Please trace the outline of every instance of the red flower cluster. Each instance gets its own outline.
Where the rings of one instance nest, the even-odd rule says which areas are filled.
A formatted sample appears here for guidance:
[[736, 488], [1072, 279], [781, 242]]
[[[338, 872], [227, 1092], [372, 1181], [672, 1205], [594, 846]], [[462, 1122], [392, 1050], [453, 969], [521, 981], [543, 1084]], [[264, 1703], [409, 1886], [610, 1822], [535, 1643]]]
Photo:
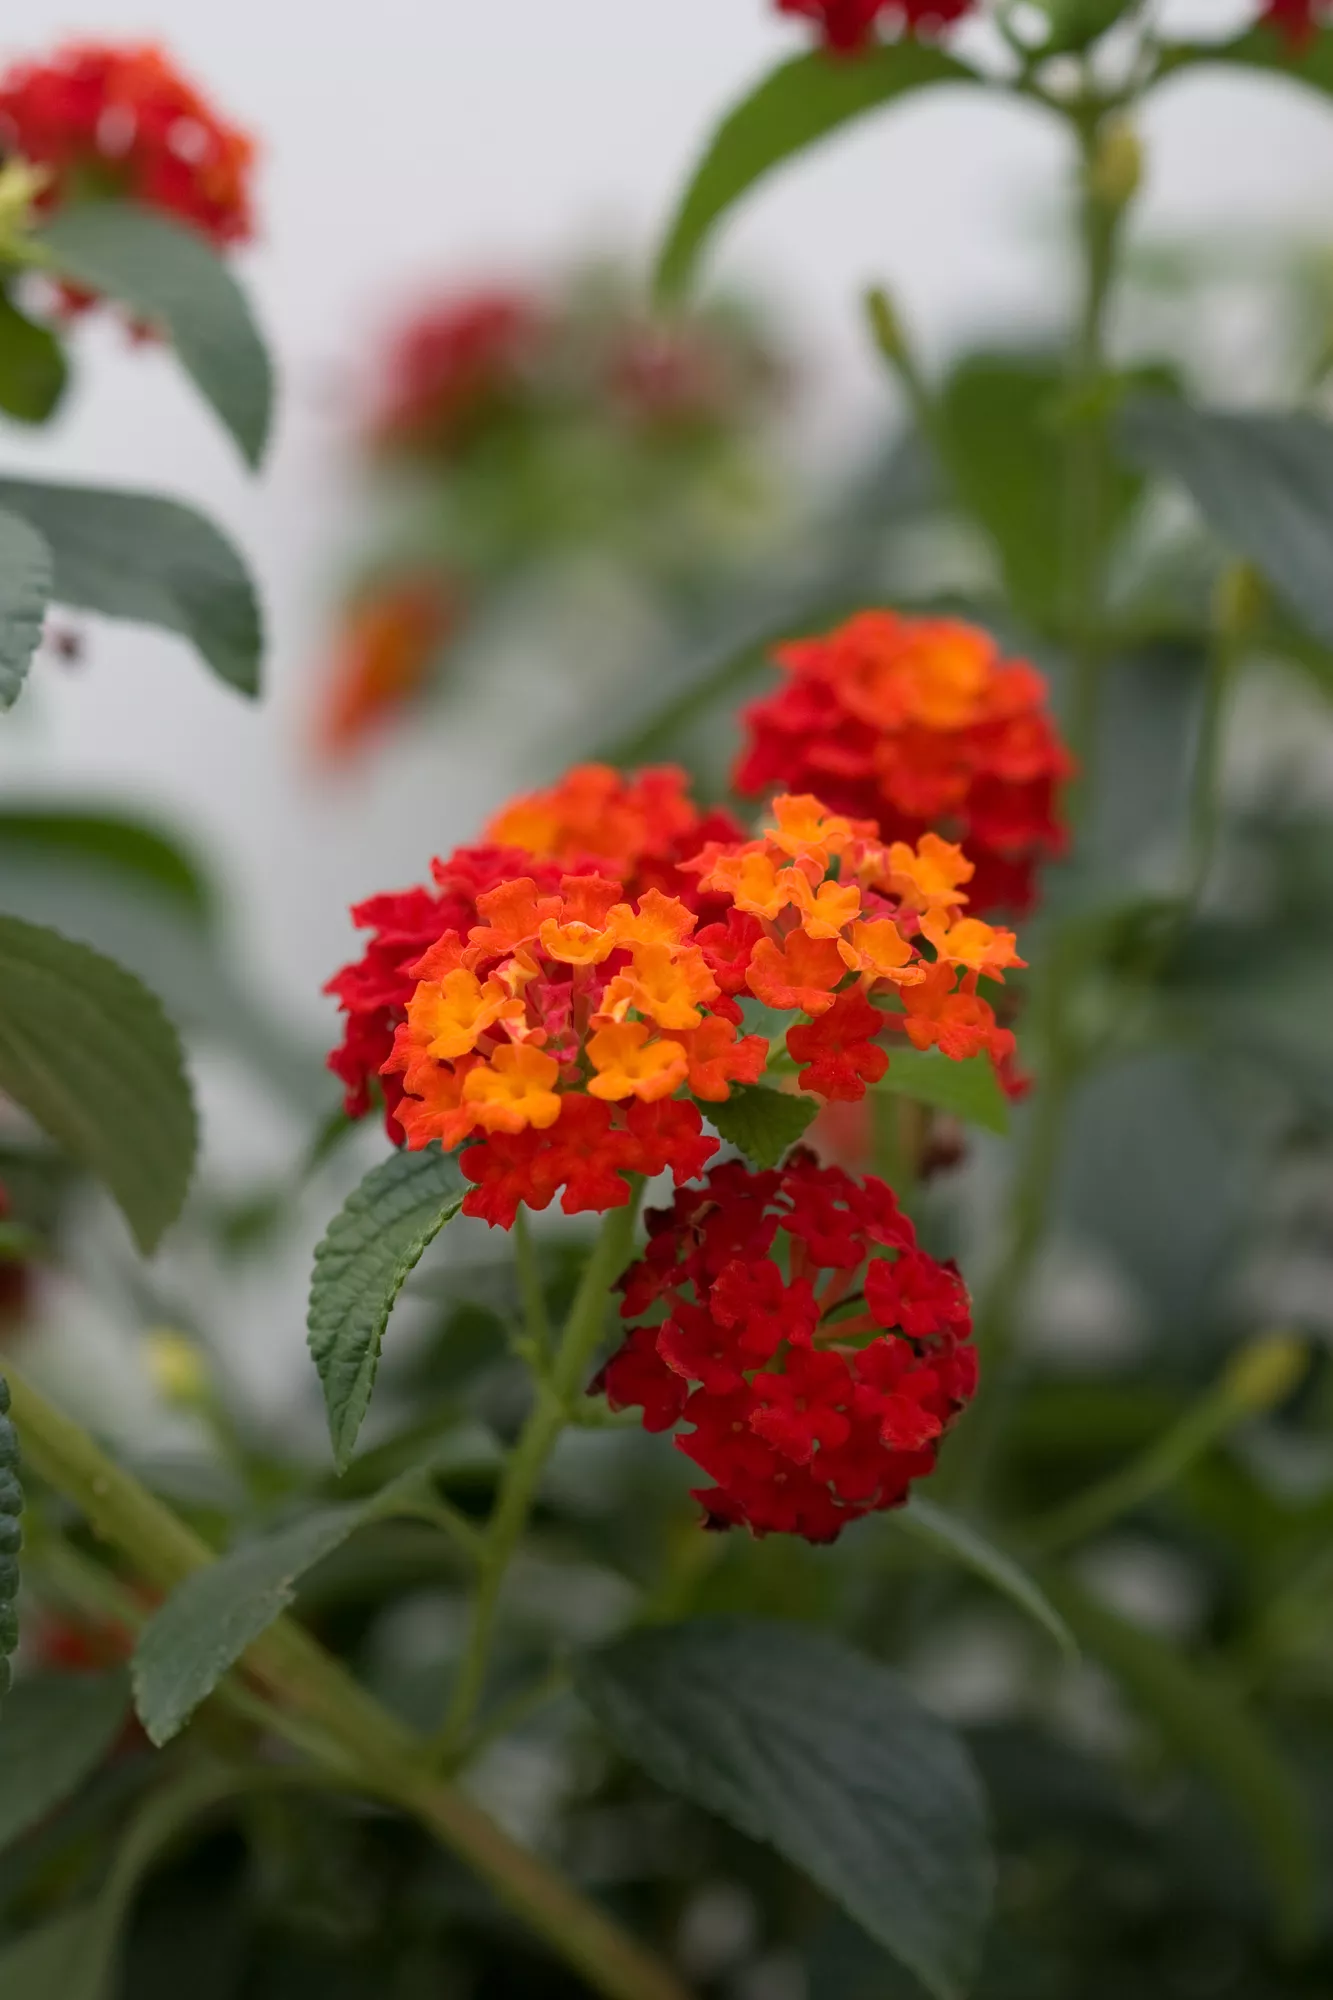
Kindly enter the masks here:
[[974, 0], [778, 0], [779, 12], [812, 18], [819, 26], [825, 46], [840, 53], [855, 53], [869, 45], [880, 19], [888, 19], [908, 33], [935, 32], [961, 19], [970, 9]]
[[1027, 909], [1034, 899], [1036, 866], [1065, 844], [1058, 816], [1059, 789], [1074, 767], [1048, 713], [1046, 682], [1029, 664], [1003, 661], [990, 635], [963, 623], [868, 610], [823, 636], [788, 643], [775, 656], [789, 677], [785, 686], [746, 709], [747, 740], [733, 778], [739, 792], [754, 797], [779, 788], [809, 787], [834, 809], [876, 822], [882, 839], [916, 841], [928, 828], [962, 841], [975, 868], [968, 891], [972, 910]]
[[674, 766], [651, 767], [628, 779], [604, 765], [574, 767], [557, 785], [514, 802], [490, 822], [483, 844], [431, 862], [434, 884], [375, 896], [352, 909], [353, 922], [373, 935], [361, 958], [343, 968], [326, 986], [347, 1016], [342, 1043], [329, 1057], [329, 1066], [344, 1082], [348, 1115], [362, 1117], [370, 1108], [372, 1079], [382, 1079], [390, 1138], [400, 1143], [403, 1135], [396, 1115], [403, 1087], [398, 1073], [382, 1074], [418, 980], [409, 969], [448, 931], [465, 936], [478, 921], [478, 897], [517, 877], [530, 877], [540, 895], [557, 893], [563, 875], [594, 873], [614, 879], [631, 898], [652, 887], [708, 914], [696, 875], [682, 872], [680, 865], [708, 842], [741, 838], [739, 829], [726, 813], [703, 813], [689, 800], [686, 775]]
[[166, 211], [193, 226], [220, 247], [245, 241], [253, 234], [250, 181], [255, 149], [250, 137], [221, 118], [156, 46], [73, 42], [46, 61], [20, 61], [0, 76], [0, 153], [16, 153], [50, 170], [51, 178], [39, 205], [48, 210], [75, 196], [120, 196]]
[[372, 438], [382, 447], [455, 450], [471, 431], [518, 392], [546, 321], [541, 305], [527, 293], [496, 288], [462, 295], [451, 294], [425, 305], [396, 332], [385, 359], [382, 399], [370, 423]]
[[316, 751], [325, 760], [343, 759], [360, 747], [420, 693], [430, 674], [432, 661], [456, 632], [462, 616], [462, 598], [433, 573], [397, 579], [354, 603], [338, 636], [330, 677], [316, 727]]
[[757, 1534], [786, 1531], [816, 1542], [831, 1542], [851, 1520], [902, 1503], [912, 1481], [933, 1470], [941, 1437], [976, 1389], [968, 1296], [956, 1271], [923, 1254], [888, 1185], [819, 1166], [803, 1148], [778, 1172], [754, 1173], [735, 1161], [713, 1169], [704, 1187], [678, 1190], [672, 1209], [649, 1213], [647, 1254], [623, 1277], [623, 1317], [659, 1316], [633, 1329], [591, 1387], [617, 1409], [638, 1406], [648, 1431], [665, 1431], [682, 1420], [694, 1427], [675, 1442], [716, 1484], [696, 1491], [712, 1529], [744, 1524]]
[[1320, 0], [1268, 0], [1261, 17], [1262, 22], [1277, 29], [1295, 50], [1303, 49], [1317, 32], [1324, 9]]

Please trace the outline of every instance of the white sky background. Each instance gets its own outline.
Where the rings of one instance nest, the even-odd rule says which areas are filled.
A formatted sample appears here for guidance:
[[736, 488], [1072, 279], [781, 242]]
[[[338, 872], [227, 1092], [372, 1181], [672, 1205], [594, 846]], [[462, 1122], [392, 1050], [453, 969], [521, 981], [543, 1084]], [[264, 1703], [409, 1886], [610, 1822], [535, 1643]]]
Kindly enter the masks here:
[[[451, 741], [442, 723], [373, 760], [349, 784], [316, 784], [301, 749], [325, 594], [339, 565], [342, 422], [334, 385], [360, 354], [387, 301], [438, 275], [538, 270], [591, 242], [647, 243], [714, 117], [769, 63], [802, 43], [798, 25], [772, 18], [766, 0], [305, 0], [181, 0], [135, 8], [120, 0], [31, 0], [9, 13], [0, 55], [40, 50], [68, 32], [158, 36], [226, 110], [261, 134], [263, 243], [244, 263], [284, 384], [276, 446], [257, 485], [162, 354], [130, 350], [111, 324], [80, 331], [81, 384], [54, 436], [2, 446], [10, 461], [60, 475], [160, 488], [210, 509], [245, 547], [260, 579], [271, 630], [267, 702], [252, 708], [215, 683], [179, 644], [149, 633], [100, 627], [82, 672], [45, 668], [0, 748], [4, 784], [127, 796], [177, 821], [212, 852], [236, 906], [238, 943], [272, 994], [314, 1024], [319, 982], [347, 952], [346, 902], [374, 888], [420, 877], [428, 854], [469, 836], [512, 779], [500, 743]], [[930, 355], [1002, 316], [1051, 317], [1050, 273], [1031, 221], [1054, 189], [1062, 147], [1036, 115], [962, 95], [912, 105], [847, 135], [766, 188], [724, 234], [713, 269], [760, 283], [788, 308], [819, 369], [826, 434], [849, 431], [884, 392], [858, 337], [852, 301], [867, 279], [889, 280]], [[1279, 84], [1222, 81], [1173, 89], [1150, 114], [1148, 225], [1321, 227], [1333, 188], [1333, 114]], [[1177, 15], [1222, 27], [1240, 11], [1226, 0], [1196, 0]]]

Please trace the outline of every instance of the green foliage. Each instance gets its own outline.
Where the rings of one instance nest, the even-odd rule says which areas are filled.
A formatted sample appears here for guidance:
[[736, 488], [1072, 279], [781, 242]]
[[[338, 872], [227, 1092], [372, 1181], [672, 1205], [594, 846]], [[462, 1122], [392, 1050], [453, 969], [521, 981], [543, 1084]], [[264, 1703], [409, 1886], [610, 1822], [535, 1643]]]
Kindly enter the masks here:
[[918, 1702], [894, 1674], [819, 1632], [798, 1626], [732, 1618], [701, 1620], [633, 1635], [585, 1657], [579, 1668], [579, 1689], [620, 1748], [662, 1783], [772, 1846], [808, 1874], [941, 2000], [965, 1994], [976, 1967], [990, 1904], [991, 1872], [980, 1786], [957, 1736]]
[[105, 894], [105, 882], [111, 875], [141, 887], [144, 893], [169, 904], [186, 923], [208, 926], [216, 916], [217, 890], [199, 858], [163, 827], [114, 807], [98, 811], [63, 808], [34, 799], [0, 804], [0, 873], [7, 879], [28, 867], [45, 875], [72, 869], [91, 876]]
[[258, 692], [262, 639], [260, 611], [251, 579], [235, 547], [203, 516], [180, 503], [158, 496], [6, 479], [0, 481], [0, 507], [20, 515], [50, 546], [55, 565], [51, 596], [60, 604], [175, 632], [190, 641], [222, 680], [247, 695]]
[[244, 1652], [292, 1602], [299, 1577], [341, 1545], [365, 1519], [365, 1509], [351, 1506], [322, 1510], [273, 1535], [242, 1546], [188, 1578], [159, 1609], [142, 1634], [131, 1665], [135, 1705], [149, 1738], [160, 1747], [176, 1735]]
[[345, 1471], [372, 1395], [385, 1328], [403, 1283], [439, 1230], [459, 1211], [466, 1190], [456, 1159], [433, 1146], [418, 1152], [396, 1152], [369, 1172], [333, 1220], [315, 1254], [307, 1320], [309, 1346], [323, 1385], [336, 1466]]
[[19, 1475], [20, 1459], [18, 1437], [9, 1414], [10, 1390], [0, 1374], [0, 1705], [10, 1688], [10, 1659], [16, 1648], [19, 1635], [17, 1605], [20, 1580], [19, 1555], [22, 1544], [21, 1518], [24, 1502]]
[[773, 72], [721, 122], [685, 190], [659, 255], [655, 280], [659, 298], [670, 299], [688, 292], [705, 246], [724, 215], [770, 172], [849, 123], [908, 94], [944, 83], [977, 81], [974, 71], [932, 44], [912, 39], [871, 51], [854, 62], [837, 62], [818, 52], [793, 59]]
[[1333, 43], [1327, 34], [1313, 33], [1303, 47], [1294, 48], [1289, 39], [1273, 25], [1260, 25], [1224, 43], [1174, 43], [1165, 45], [1159, 59], [1159, 74], [1166, 78], [1176, 71], [1214, 64], [1251, 69], [1299, 81], [1326, 95], [1333, 95]]
[[894, 1046], [884, 1078], [874, 1088], [877, 1093], [900, 1095], [948, 1112], [1003, 1136], [1009, 1130], [1009, 1107], [989, 1059], [983, 1055], [958, 1062], [935, 1051], [919, 1051], [904, 1042]]
[[11, 917], [0, 917], [0, 1089], [24, 1108], [61, 1147], [103, 1179], [120, 1206], [142, 1251], [151, 1251], [181, 1208], [192, 1175], [196, 1142], [195, 1114], [178, 1038], [155, 998], [137, 979], [110, 960], [51, 931]]
[[99, 200], [63, 205], [38, 233], [37, 240], [59, 273], [74, 283], [111, 296], [152, 328], [169, 337], [184, 368], [234, 438], [248, 464], [256, 467], [262, 458], [270, 426], [273, 392], [270, 363], [247, 302], [230, 268], [198, 232], [145, 205]]
[[1131, 0], [1044, 0], [1050, 23], [1048, 37], [1042, 50], [1045, 54], [1055, 54], [1080, 51], [1087, 48], [1109, 30], [1128, 10]]
[[62, 347], [52, 330], [31, 320], [14, 303], [6, 290], [0, 285], [0, 412], [20, 422], [37, 425], [46, 422], [54, 413], [66, 387], [67, 367]]
[[52, 588], [53, 568], [51, 551], [40, 534], [18, 515], [0, 511], [0, 710], [11, 707], [20, 693], [31, 660], [41, 640], [45, 615]]
[[[996, 547], [1008, 597], [1014, 608], [1040, 629], [1058, 629], [1067, 616], [1067, 583], [1059, 555], [1067, 530], [1067, 432], [1075, 417], [1070, 409], [1067, 373], [1053, 355], [1020, 352], [970, 354], [952, 371], [939, 392], [937, 442], [946, 459], [949, 479], [962, 510], [982, 524]], [[1111, 477], [1102, 529], [1105, 542], [1123, 525], [1143, 489], [1142, 476], [1122, 466]]]
[[0, 1769], [5, 1774], [0, 1792], [0, 1848], [4, 1848], [56, 1810], [101, 1766], [123, 1729], [129, 1710], [129, 1687], [123, 1670], [104, 1674], [73, 1673], [41, 1676], [21, 1681], [11, 1694], [0, 1730]]
[[1177, 1754], [1204, 1773], [1231, 1804], [1249, 1832], [1269, 1886], [1283, 1937], [1293, 1947], [1309, 1942], [1314, 1921], [1315, 1863], [1308, 1813], [1293, 1776], [1261, 1726], [1219, 1674], [1194, 1663], [1169, 1644], [1124, 1619], [1064, 1577], [1044, 1579], [1054, 1603], [1083, 1646], [1119, 1682], [1132, 1704], [1155, 1726]]
[[800, 1140], [819, 1109], [816, 1098], [777, 1091], [761, 1085], [733, 1085], [730, 1097], [723, 1103], [700, 1104], [705, 1116], [722, 1138], [734, 1146], [756, 1167], [765, 1169], [777, 1166], [788, 1150]]
[[1124, 449], [1137, 464], [1183, 483], [1205, 518], [1232, 550], [1249, 558], [1312, 634], [1333, 644], [1333, 566], [1328, 557], [1333, 541], [1333, 425], [1311, 415], [1236, 414], [1205, 410], [1166, 397], [1143, 397], [1132, 400], [1122, 414], [1120, 433]]
[[100, 1988], [71, 1982], [71, 1971], [87, 1933], [88, 1912], [77, 1909], [33, 1930], [0, 1951], [0, 1989], [7, 2000], [101, 2000]]
[[970, 1523], [914, 1492], [905, 1504], [890, 1515], [894, 1525], [927, 1547], [980, 1577], [1042, 1627], [1067, 1657], [1076, 1657], [1078, 1649], [1069, 1627], [1036, 1581], [1017, 1561], [976, 1530]]

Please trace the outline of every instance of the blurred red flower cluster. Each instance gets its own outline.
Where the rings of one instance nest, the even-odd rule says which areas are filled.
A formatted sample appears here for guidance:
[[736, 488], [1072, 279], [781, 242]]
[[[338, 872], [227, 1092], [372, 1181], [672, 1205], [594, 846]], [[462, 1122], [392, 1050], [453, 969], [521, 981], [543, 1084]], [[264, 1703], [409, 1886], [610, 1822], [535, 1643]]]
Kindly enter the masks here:
[[15, 62], [0, 77], [0, 154], [15, 153], [48, 170], [50, 177], [39, 203], [46, 211], [71, 198], [118, 196], [166, 211], [194, 227], [220, 247], [244, 242], [254, 233], [250, 175], [256, 151], [251, 137], [230, 123], [186, 80], [158, 46], [71, 42], [47, 59]]
[[876, 27], [883, 21], [910, 33], [935, 32], [961, 19], [971, 8], [974, 0], [777, 0], [779, 11], [809, 18], [818, 24], [825, 47], [845, 54], [862, 50], [872, 41]]

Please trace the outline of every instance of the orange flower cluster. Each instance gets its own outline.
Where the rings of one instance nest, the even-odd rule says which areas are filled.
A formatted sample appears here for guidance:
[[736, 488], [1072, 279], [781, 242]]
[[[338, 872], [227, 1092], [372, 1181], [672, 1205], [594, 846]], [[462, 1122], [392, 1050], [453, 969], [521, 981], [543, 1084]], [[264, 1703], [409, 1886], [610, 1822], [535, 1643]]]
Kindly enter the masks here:
[[677, 766], [655, 766], [628, 777], [602, 764], [574, 766], [556, 785], [514, 801], [488, 824], [484, 846], [462, 849], [431, 864], [435, 885], [376, 895], [352, 909], [353, 921], [372, 935], [362, 958], [342, 968], [325, 989], [336, 997], [346, 1018], [343, 1042], [329, 1057], [329, 1065], [344, 1082], [348, 1115], [359, 1118], [369, 1109], [371, 1082], [381, 1079], [391, 1139], [402, 1138], [395, 1114], [402, 1088], [398, 1074], [381, 1074], [417, 982], [411, 967], [448, 930], [465, 935], [478, 920], [478, 897], [516, 877], [530, 875], [543, 895], [557, 892], [561, 874], [596, 874], [617, 880], [628, 899], [653, 886], [707, 915], [711, 907], [701, 898], [697, 876], [680, 868], [708, 842], [740, 841], [742, 830], [725, 812], [702, 813], [689, 798], [686, 776]]
[[14, 152], [48, 169], [51, 177], [40, 204], [48, 210], [75, 196], [118, 196], [166, 211], [193, 226], [220, 247], [246, 241], [253, 233], [250, 185], [255, 146], [246, 134], [224, 120], [156, 46], [71, 42], [45, 61], [16, 62], [0, 78], [0, 154]]
[[929, 829], [962, 841], [974, 866], [970, 895], [974, 911], [1030, 908], [1039, 861], [1062, 850], [1065, 836], [1058, 817], [1059, 789], [1074, 767], [1048, 713], [1046, 684], [1029, 664], [1004, 661], [990, 635], [968, 624], [868, 610], [824, 636], [788, 643], [775, 656], [790, 677], [785, 687], [746, 710], [747, 741], [734, 776], [738, 791], [754, 797], [778, 788], [810, 788], [836, 810], [875, 821], [883, 839], [914, 842]]
[[464, 1206], [508, 1227], [520, 1199], [541, 1209], [563, 1185], [565, 1211], [619, 1206], [629, 1198], [628, 1172], [657, 1173], [670, 1165], [680, 1183], [694, 1176], [714, 1150], [695, 1105], [669, 1102], [683, 1084], [703, 1100], [724, 1100], [733, 1081], [755, 1082], [764, 1069], [768, 1046], [761, 1037], [737, 1035], [738, 1007], [726, 1001], [692, 935], [698, 919], [682, 902], [651, 888], [633, 902], [625, 900], [619, 883], [597, 875], [565, 876], [558, 893], [544, 895], [530, 876], [511, 880], [477, 898], [478, 920], [465, 937], [449, 931], [411, 968], [418, 980], [386, 1069], [403, 1077], [398, 1117], [411, 1148], [437, 1140], [449, 1149], [475, 1133], [484, 1141], [464, 1156], [464, 1172], [476, 1183]]
[[[1005, 968], [1022, 965], [1014, 935], [964, 913], [973, 867], [961, 848], [929, 832], [915, 845], [881, 842], [874, 823], [834, 815], [812, 795], [778, 797], [773, 804], [774, 825], [759, 839], [732, 850], [710, 849], [696, 864], [704, 889], [727, 894], [731, 907], [726, 920], [701, 931], [698, 944], [724, 993], [747, 993], [771, 1009], [802, 1012], [809, 1019], [787, 1031], [786, 1049], [799, 1065], [801, 1086], [831, 1100], [855, 1101], [884, 1074], [888, 1059], [880, 1040], [887, 1031], [901, 1030], [919, 1050], [936, 1047], [955, 1060], [986, 1052], [999, 1064], [1013, 1055], [1014, 1040], [977, 989], [981, 977], [1002, 981]], [[886, 994], [899, 1010], [887, 1013], [873, 1001]]]
[[362, 747], [420, 694], [430, 678], [433, 659], [455, 635], [463, 615], [462, 599], [438, 576], [423, 574], [394, 581], [353, 605], [339, 634], [316, 726], [316, 751], [326, 761], [342, 760]]

